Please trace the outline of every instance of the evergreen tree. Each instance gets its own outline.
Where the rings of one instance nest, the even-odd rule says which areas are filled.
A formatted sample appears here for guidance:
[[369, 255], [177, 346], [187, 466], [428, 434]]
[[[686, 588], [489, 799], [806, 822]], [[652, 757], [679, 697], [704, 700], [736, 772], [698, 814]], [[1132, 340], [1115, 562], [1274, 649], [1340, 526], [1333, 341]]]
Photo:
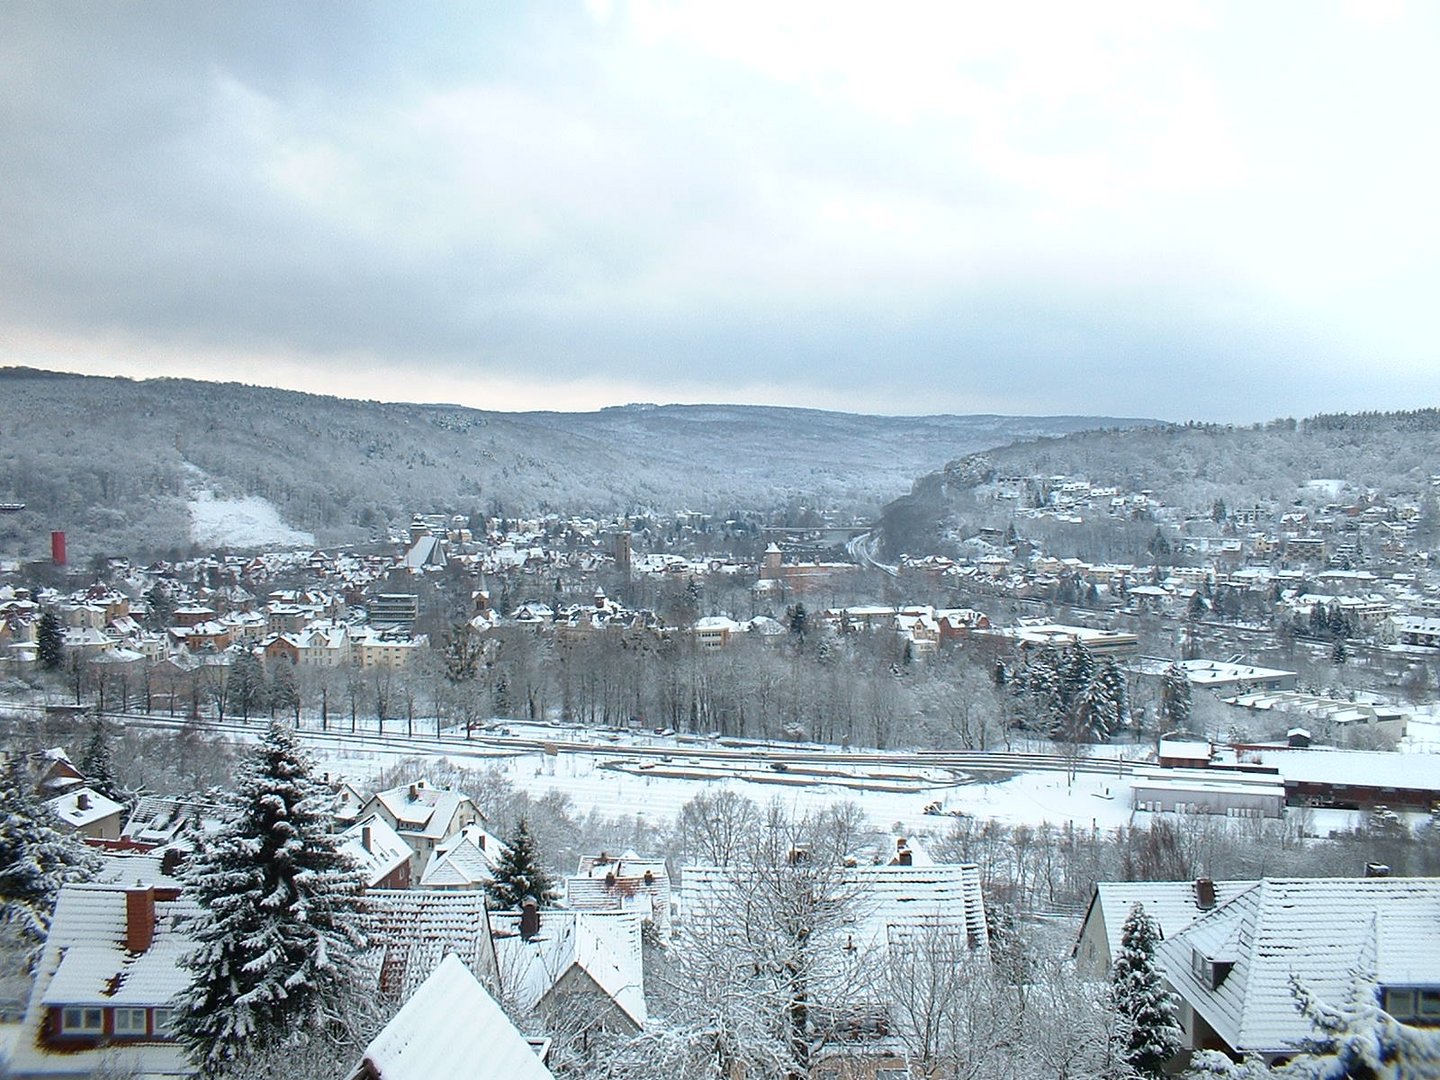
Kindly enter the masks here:
[[1022, 685], [1027, 694], [1032, 718], [1035, 724], [1043, 730], [1048, 730], [1064, 723], [1066, 715], [1063, 681], [1058, 658], [1052, 649], [1045, 648], [1035, 655], [1026, 668]]
[[1060, 689], [1062, 706], [1069, 709], [1088, 693], [1096, 673], [1096, 667], [1090, 650], [1081, 642], [1077, 642], [1074, 646], [1067, 650], [1060, 675]]
[[257, 711], [263, 707], [265, 695], [265, 681], [263, 667], [259, 659], [249, 647], [241, 647], [234, 660], [227, 677], [229, 698], [232, 709], [238, 709], [243, 720], [248, 720], [252, 711]]
[[518, 909], [527, 897], [535, 900], [539, 906], [544, 906], [559, 896], [551, 877], [538, 862], [533, 839], [526, 822], [522, 817], [495, 866], [493, 879], [486, 888], [493, 906], [498, 909]]
[[93, 723], [90, 737], [78, 768], [90, 786], [99, 793], [117, 801], [124, 801], [122, 792], [114, 774], [108, 731], [102, 718], [97, 717]]
[[49, 611], [42, 615], [37, 628], [37, 657], [42, 669], [53, 672], [62, 665], [65, 657], [64, 634], [58, 619]]
[[1108, 700], [1114, 704], [1109, 727], [1111, 733], [1130, 722], [1130, 714], [1127, 682], [1124, 674], [1113, 658], [1106, 658], [1100, 666], [1095, 679], [1104, 685]]
[[198, 947], [181, 961], [191, 974], [191, 985], [179, 995], [178, 1035], [203, 1073], [212, 1074], [247, 1055], [316, 1038], [343, 1037], [343, 1025], [355, 1017], [361, 995], [357, 953], [366, 946], [359, 919], [362, 878], [339, 850], [335, 836], [329, 831], [328, 789], [312, 776], [312, 768], [289, 727], [273, 722], [242, 773], [225, 825], [202, 842], [186, 870], [187, 890], [202, 908], [190, 931]]
[[1162, 679], [1160, 711], [1162, 724], [1165, 730], [1184, 731], [1188, 727], [1191, 711], [1191, 686], [1187, 675], [1178, 663], [1171, 663], [1164, 672]]
[[1175, 998], [1166, 989], [1161, 975], [1154, 965], [1154, 951], [1160, 939], [1158, 926], [1138, 902], [1132, 908], [1123, 927], [1121, 947], [1111, 973], [1112, 1002], [1122, 1028], [1117, 1034], [1119, 1056], [1139, 1074], [1159, 1077], [1164, 1063], [1180, 1050], [1181, 1031], [1176, 1018]]
[[808, 629], [808, 614], [803, 603], [796, 603], [789, 611], [789, 631], [795, 634], [803, 641]]
[[1072, 729], [1079, 738], [1100, 742], [1106, 741], [1119, 725], [1119, 704], [1113, 696], [1113, 688], [1109, 682], [1096, 677], [1087, 685], [1074, 705], [1076, 721]]
[[1331, 657], [1332, 663], [1338, 666], [1344, 665], [1348, 659], [1348, 652], [1344, 638], [1337, 637], [1332, 648]]
[[1147, 546], [1155, 565], [1168, 565], [1171, 559], [1172, 549], [1168, 540], [1161, 529], [1157, 527]]
[[14, 926], [24, 938], [38, 946], [44, 942], [56, 899], [63, 884], [86, 879], [95, 869], [99, 861], [81, 842], [58, 831], [52, 813], [34, 796], [31, 778], [18, 757], [7, 764], [0, 774], [0, 924]]

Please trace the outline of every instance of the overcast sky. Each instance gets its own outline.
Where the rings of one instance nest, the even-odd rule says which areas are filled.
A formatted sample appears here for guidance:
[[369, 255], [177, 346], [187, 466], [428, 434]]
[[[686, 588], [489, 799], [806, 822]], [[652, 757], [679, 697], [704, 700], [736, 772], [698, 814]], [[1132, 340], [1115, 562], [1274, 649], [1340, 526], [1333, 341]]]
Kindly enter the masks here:
[[630, 401], [718, 401], [806, 405], [871, 412], [1075, 413], [1246, 421], [1325, 410], [1440, 406], [1440, 63], [1440, 6], [1432, 3], [1137, 3], [652, 4], [61, 3], [11, 0], [0, 7], [0, 362], [100, 373], [188, 375], [392, 400], [450, 401], [494, 409], [591, 408]]

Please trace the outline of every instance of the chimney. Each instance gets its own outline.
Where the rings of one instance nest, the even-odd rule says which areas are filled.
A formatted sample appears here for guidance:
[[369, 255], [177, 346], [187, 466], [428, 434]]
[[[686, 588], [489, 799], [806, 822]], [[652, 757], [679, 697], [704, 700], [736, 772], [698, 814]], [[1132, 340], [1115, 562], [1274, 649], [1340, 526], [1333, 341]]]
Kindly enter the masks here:
[[644, 884], [647, 886], [653, 886], [655, 883], [655, 878], [653, 872], [647, 869], [643, 876]]
[[408, 794], [408, 800], [411, 802], [415, 802], [418, 798], [418, 786], [415, 782], [409, 785]]
[[528, 897], [523, 901], [520, 922], [520, 937], [525, 941], [529, 941], [539, 934], [541, 921], [537, 902], [532, 898]]
[[1213, 880], [1208, 878], [1197, 878], [1194, 884], [1196, 903], [1201, 910], [1207, 910], [1214, 907], [1216, 902], [1215, 884]]
[[616, 883], [616, 875], [612, 872], [606, 873], [605, 882], [606, 888], [609, 889], [614, 887]]
[[90, 800], [88, 792], [82, 791], [77, 794], [77, 808], [82, 811], [90, 810]]
[[362, 827], [361, 834], [361, 842], [362, 846], [367, 853], [371, 851], [372, 834], [371, 830], [371, 826], [367, 824]]
[[126, 889], [126, 927], [125, 944], [127, 951], [138, 954], [146, 952], [152, 943], [156, 921], [155, 910], [155, 892], [151, 886]]
[[912, 866], [912, 853], [908, 848], [900, 850], [897, 854], [897, 865], [904, 866]]

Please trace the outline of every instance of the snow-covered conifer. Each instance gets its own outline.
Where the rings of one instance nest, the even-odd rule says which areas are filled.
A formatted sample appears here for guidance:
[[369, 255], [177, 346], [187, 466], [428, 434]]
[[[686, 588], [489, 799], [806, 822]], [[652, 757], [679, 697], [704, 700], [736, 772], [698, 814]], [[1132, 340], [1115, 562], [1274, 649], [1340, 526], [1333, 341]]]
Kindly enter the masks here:
[[360, 978], [356, 957], [365, 944], [360, 922], [361, 875], [350, 865], [329, 829], [327, 788], [315, 779], [291, 729], [274, 722], [243, 769], [225, 826], [202, 843], [186, 872], [186, 887], [203, 911], [191, 928], [197, 948], [183, 960], [193, 981], [179, 997], [178, 1033], [201, 1072], [213, 1073], [253, 1051], [334, 1034], [344, 1029]]
[[1154, 963], [1154, 953], [1160, 939], [1158, 926], [1138, 902], [1132, 908], [1123, 927], [1121, 947], [1111, 972], [1112, 1003], [1122, 1026], [1116, 1037], [1122, 1042], [1117, 1049], [1120, 1057], [1139, 1073], [1158, 1076], [1164, 1063], [1181, 1049], [1181, 1032], [1177, 1021], [1174, 996], [1166, 989], [1162, 978]]
[[115, 777], [108, 733], [103, 718], [97, 717], [93, 723], [91, 734], [78, 769], [90, 787], [108, 798], [124, 802], [123, 794]]
[[1172, 663], [1165, 670], [1162, 679], [1160, 710], [1163, 723], [1168, 730], [1183, 731], [1188, 727], [1191, 711], [1191, 687], [1187, 674], [1178, 663]]
[[486, 886], [492, 905], [499, 909], [518, 909], [527, 897], [535, 900], [542, 907], [558, 896], [551, 877], [539, 863], [532, 835], [525, 820], [521, 819], [494, 867], [492, 881]]
[[37, 657], [41, 667], [49, 671], [57, 670], [65, 660], [65, 643], [63, 627], [52, 612], [44, 612], [37, 627]]
[[61, 833], [51, 812], [34, 796], [29, 775], [19, 757], [0, 770], [0, 922], [14, 926], [26, 940], [38, 945], [43, 942], [61, 885], [89, 877], [99, 862], [80, 841]]

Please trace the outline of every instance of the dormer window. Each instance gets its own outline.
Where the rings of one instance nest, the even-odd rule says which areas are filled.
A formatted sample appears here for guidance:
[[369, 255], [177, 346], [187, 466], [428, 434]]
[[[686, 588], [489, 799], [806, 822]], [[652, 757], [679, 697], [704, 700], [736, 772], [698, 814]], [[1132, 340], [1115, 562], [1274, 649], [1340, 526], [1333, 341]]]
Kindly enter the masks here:
[[1191, 947], [1191, 973], [1195, 980], [1211, 990], [1217, 989], [1224, 981], [1234, 966], [1234, 962], [1230, 960], [1218, 960], [1209, 958], [1197, 948]]

